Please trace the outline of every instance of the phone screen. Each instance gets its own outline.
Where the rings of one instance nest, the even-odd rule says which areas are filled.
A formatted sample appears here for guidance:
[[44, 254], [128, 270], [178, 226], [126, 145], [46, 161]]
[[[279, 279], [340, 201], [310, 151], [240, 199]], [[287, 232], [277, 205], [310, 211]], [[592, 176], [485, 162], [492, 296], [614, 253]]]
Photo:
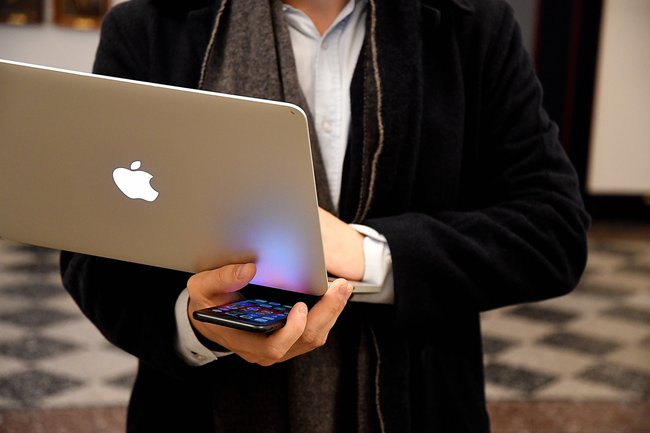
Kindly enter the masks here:
[[292, 306], [262, 299], [246, 299], [243, 300], [195, 311], [192, 316], [197, 320], [254, 332], [269, 332], [281, 328], [286, 323], [286, 319]]

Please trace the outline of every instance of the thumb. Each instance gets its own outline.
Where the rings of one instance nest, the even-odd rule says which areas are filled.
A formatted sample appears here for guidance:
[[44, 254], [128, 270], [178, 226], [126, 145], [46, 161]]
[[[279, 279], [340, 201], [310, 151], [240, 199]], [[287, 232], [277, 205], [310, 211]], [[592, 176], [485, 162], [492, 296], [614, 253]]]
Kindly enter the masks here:
[[199, 297], [208, 298], [217, 295], [234, 292], [242, 288], [248, 284], [254, 276], [256, 272], [256, 266], [251, 262], [246, 264], [240, 264], [228, 265], [212, 270], [204, 271], [193, 275], [188, 281], [188, 290], [191, 297]]

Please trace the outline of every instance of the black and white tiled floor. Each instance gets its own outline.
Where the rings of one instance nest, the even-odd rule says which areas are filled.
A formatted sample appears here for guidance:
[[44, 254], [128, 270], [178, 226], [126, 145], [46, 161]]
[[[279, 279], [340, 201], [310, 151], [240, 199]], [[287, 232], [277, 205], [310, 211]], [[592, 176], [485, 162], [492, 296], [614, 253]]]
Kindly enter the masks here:
[[58, 270], [58, 252], [18, 244], [0, 239], [0, 408], [45, 408], [111, 405], [126, 405], [136, 365], [135, 359], [109, 344], [81, 313], [71, 298], [62, 288]]
[[[596, 240], [591, 243], [588, 268], [580, 285], [571, 295], [539, 303], [518, 306], [484, 313], [483, 324], [488, 399], [492, 401], [606, 401], [614, 402], [650, 401], [650, 240]], [[110, 345], [79, 312], [72, 300], [62, 289], [59, 277], [57, 252], [0, 240], [0, 409], [122, 406], [126, 404], [136, 365], [135, 359]]]
[[650, 240], [636, 241], [597, 240], [591, 243], [588, 267], [578, 288], [570, 295], [538, 303], [517, 306], [485, 313], [482, 320], [485, 350], [487, 389], [490, 400], [515, 400], [650, 401]]

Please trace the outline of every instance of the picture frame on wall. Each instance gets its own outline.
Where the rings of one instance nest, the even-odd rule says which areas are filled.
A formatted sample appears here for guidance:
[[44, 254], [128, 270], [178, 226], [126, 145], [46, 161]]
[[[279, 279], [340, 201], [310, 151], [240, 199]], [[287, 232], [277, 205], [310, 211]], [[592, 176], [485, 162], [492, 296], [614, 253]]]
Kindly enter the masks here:
[[0, 23], [15, 25], [37, 24], [43, 22], [43, 8], [44, 10], [43, 0], [0, 0]]
[[89, 29], [96, 29], [100, 27], [102, 19], [109, 8], [109, 0], [55, 0], [54, 5], [54, 22], [58, 25], [82, 30]]

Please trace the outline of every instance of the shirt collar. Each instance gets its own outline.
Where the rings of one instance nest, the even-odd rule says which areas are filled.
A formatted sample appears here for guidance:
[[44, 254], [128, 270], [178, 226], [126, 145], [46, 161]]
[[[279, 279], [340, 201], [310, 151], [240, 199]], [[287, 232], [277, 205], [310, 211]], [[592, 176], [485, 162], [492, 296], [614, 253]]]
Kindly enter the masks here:
[[[283, 3], [283, 8], [290, 26], [304, 34], [308, 35], [318, 32], [313, 28], [313, 24], [303, 11], [292, 6]], [[365, 8], [368, 0], [349, 0], [335, 19], [322, 37], [324, 37], [342, 21], [349, 17], [359, 8]], [[304, 27], [309, 25], [309, 29]]]

